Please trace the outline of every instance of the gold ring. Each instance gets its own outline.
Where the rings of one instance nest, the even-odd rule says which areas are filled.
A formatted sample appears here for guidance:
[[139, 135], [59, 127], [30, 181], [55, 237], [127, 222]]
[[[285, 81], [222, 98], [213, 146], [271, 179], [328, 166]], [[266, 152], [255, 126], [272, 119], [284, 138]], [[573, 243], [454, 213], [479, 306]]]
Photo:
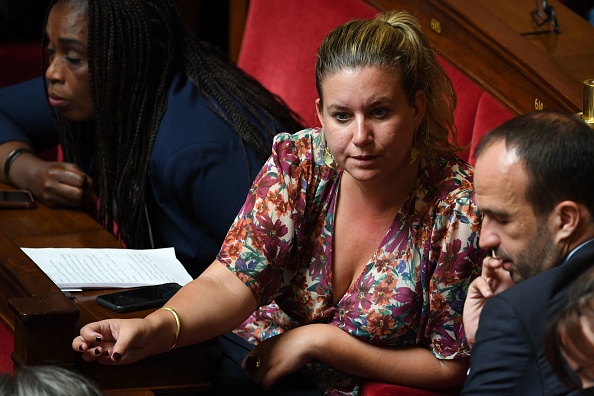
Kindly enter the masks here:
[[259, 369], [261, 365], [261, 361], [259, 357], [253, 354], [248, 356], [245, 363], [245, 369], [247, 373], [251, 375], [255, 375]]

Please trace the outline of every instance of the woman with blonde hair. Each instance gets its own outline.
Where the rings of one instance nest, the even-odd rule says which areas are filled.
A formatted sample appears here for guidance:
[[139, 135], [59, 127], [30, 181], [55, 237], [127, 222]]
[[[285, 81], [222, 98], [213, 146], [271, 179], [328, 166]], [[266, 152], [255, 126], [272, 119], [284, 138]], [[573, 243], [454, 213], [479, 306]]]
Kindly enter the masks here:
[[288, 394], [358, 394], [361, 380], [370, 379], [413, 387], [448, 389], [463, 384], [470, 354], [460, 316], [469, 282], [478, 272], [484, 253], [478, 247], [480, 220], [474, 200], [471, 167], [453, 155], [456, 147], [447, 140], [453, 132], [454, 95], [449, 80], [437, 61], [417, 20], [406, 12], [390, 12], [371, 20], [351, 21], [331, 31], [319, 48], [316, 75], [319, 98], [315, 103], [322, 128], [275, 136], [272, 154], [260, 172], [216, 259], [204, 274], [180, 290], [165, 306], [143, 319], [101, 321], [84, 326], [72, 346], [88, 361], [121, 365], [150, 355], [220, 336], [221, 365], [213, 380], [215, 390], [221, 393]]

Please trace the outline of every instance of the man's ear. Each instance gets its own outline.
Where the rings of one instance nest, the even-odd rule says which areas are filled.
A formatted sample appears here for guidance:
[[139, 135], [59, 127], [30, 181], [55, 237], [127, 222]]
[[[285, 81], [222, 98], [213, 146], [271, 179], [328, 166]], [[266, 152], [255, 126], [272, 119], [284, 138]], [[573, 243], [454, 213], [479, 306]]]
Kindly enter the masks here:
[[553, 226], [552, 230], [554, 231], [553, 238], [556, 243], [569, 239], [579, 228], [583, 225], [587, 211], [583, 206], [573, 201], [562, 201], [556, 205], [551, 215], [550, 219], [553, 223], [552, 226]]
[[322, 128], [324, 127], [324, 123], [322, 114], [322, 107], [320, 98], [317, 98], [315, 102], [316, 108], [316, 113], [322, 127]]

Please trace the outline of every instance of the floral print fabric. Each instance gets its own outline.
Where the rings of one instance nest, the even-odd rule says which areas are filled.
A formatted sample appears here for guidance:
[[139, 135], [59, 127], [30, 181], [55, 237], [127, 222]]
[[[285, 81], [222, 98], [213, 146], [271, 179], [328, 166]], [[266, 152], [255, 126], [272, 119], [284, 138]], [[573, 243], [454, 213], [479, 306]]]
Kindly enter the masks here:
[[[298, 326], [314, 323], [327, 323], [340, 328], [353, 336], [370, 343], [389, 347], [420, 346], [427, 348], [439, 359], [450, 359], [469, 356], [461, 315], [469, 282], [479, 274], [484, 252], [477, 247], [480, 221], [474, 201], [471, 166], [453, 156], [422, 160], [416, 186], [399, 211], [377, 250], [357, 280], [350, 287], [337, 304], [333, 306], [332, 273], [333, 223], [342, 170], [324, 163], [324, 138], [320, 129], [307, 129], [295, 134], [280, 134], [275, 138], [272, 155], [255, 180], [244, 205], [231, 228], [217, 258], [227, 266], [252, 290], [261, 307], [234, 332], [253, 344]], [[327, 394], [356, 394], [357, 379], [333, 371], [323, 365], [312, 363], [314, 379], [322, 380]]]

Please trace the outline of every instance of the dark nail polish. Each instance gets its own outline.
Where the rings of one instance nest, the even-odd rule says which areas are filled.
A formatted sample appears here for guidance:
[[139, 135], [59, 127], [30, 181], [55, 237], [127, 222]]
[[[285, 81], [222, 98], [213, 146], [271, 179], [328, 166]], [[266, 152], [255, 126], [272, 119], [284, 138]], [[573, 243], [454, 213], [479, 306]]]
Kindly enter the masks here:
[[94, 352], [96, 356], [97, 355], [100, 355], [101, 352], [100, 352], [99, 348], [96, 348]]
[[120, 360], [121, 358], [121, 357], [120, 353], [116, 352], [114, 353], [113, 354], [113, 358], [116, 360]]
[[83, 349], [83, 346], [81, 345], [80, 344], [78, 348], [82, 353]]
[[101, 342], [102, 340], [103, 339], [99, 336], [96, 336], [95, 340], [97, 341], [95, 342]]
[[109, 353], [110, 352], [106, 351], [104, 352], [104, 356], [109, 357]]

